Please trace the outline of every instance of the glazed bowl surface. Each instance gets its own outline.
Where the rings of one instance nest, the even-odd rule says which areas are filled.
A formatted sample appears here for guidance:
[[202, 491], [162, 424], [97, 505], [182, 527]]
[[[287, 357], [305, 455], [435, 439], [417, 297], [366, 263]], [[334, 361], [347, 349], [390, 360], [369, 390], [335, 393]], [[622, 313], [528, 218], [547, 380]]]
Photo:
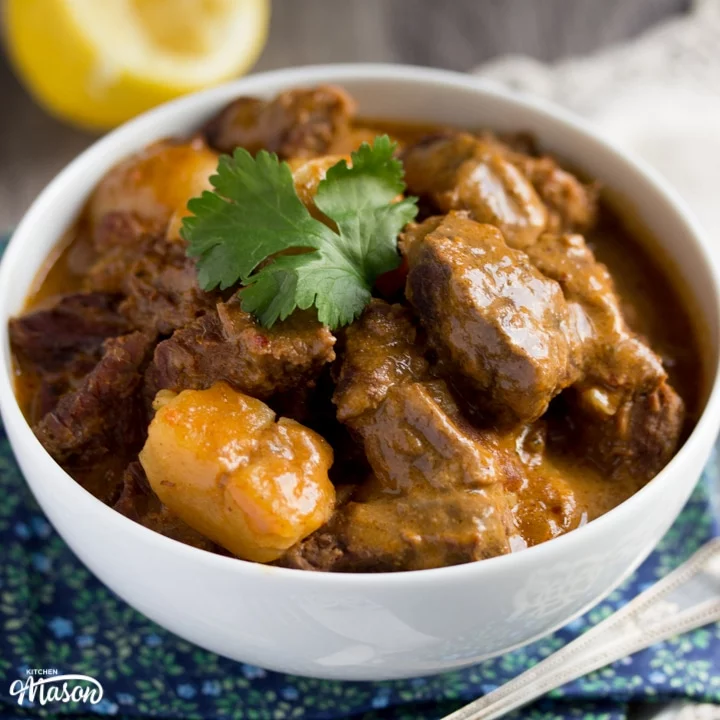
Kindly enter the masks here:
[[[720, 388], [718, 384], [719, 284], [705, 239], [686, 208], [657, 173], [605, 142], [578, 120], [558, 108], [492, 88], [468, 75], [391, 65], [340, 65], [290, 69], [257, 75], [172, 102], [138, 118], [101, 139], [64, 169], [36, 200], [17, 229], [0, 267], [0, 408], [9, 439], [32, 492], [61, 536], [94, 574], [133, 607], [185, 639], [223, 655], [274, 670], [325, 678], [374, 680], [425, 675], [468, 665], [535, 640], [563, 625], [607, 595], [642, 562], [676, 518], [698, 480], [720, 426]], [[92, 189], [114, 163], [158, 138], [190, 133], [233, 98], [243, 94], [269, 96], [288, 88], [322, 83], [341, 84], [358, 100], [361, 115], [534, 133], [544, 150], [555, 153], [612, 188], [650, 230], [686, 284], [706, 338], [708, 386], [705, 410], [692, 434], [668, 466], [640, 492], [604, 516], [571, 533], [528, 550], [468, 565], [396, 574], [352, 575], [314, 573], [259, 565], [212, 554], [180, 544], [137, 525], [96, 500], [58, 466], [35, 438], [14, 397], [7, 319], [20, 311], [34, 278], [53, 246], [78, 214]]]

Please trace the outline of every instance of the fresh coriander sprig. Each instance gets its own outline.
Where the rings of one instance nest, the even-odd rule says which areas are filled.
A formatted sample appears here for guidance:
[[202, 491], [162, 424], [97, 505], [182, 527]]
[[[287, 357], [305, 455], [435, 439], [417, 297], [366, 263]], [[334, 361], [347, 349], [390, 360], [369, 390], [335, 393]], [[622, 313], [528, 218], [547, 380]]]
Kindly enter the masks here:
[[[371, 289], [378, 275], [398, 267], [397, 234], [417, 214], [416, 197], [395, 201], [405, 188], [402, 165], [393, 155], [395, 145], [384, 135], [352, 152], [351, 167], [343, 160], [330, 168], [316, 190], [315, 205], [337, 226], [337, 232], [312, 216], [296, 194], [290, 167], [275, 155], [261, 150], [254, 159], [245, 149], [236, 149], [233, 156], [221, 156], [217, 173], [209, 179], [215, 191], [207, 191], [187, 204], [191, 215], [183, 219], [181, 234], [188, 244], [187, 254], [197, 258], [198, 281], [203, 290], [226, 289], [241, 282], [242, 308], [253, 313], [266, 328], [290, 315], [297, 308], [316, 307], [319, 320], [334, 329], [347, 324], [359, 315], [371, 297]], [[302, 253], [282, 254], [289, 249], [306, 249]]]

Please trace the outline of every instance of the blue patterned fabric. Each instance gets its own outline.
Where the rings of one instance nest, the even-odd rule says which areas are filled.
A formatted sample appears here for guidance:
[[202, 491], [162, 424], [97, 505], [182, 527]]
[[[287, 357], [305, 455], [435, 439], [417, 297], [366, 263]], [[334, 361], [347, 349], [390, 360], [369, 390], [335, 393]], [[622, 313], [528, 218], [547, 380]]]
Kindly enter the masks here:
[[[412, 720], [436, 719], [519, 674], [604, 618], [685, 560], [704, 542], [720, 533], [719, 518], [712, 515], [710, 495], [720, 493], [720, 454], [717, 449], [702, 480], [680, 517], [650, 558], [626, 584], [582, 618], [542, 641], [466, 670], [420, 679], [374, 683], [346, 683], [315, 680], [274, 673], [218, 657], [174, 636], [129, 607], [89, 573], [50, 526], [28, 491], [0, 426], [0, 719], [59, 716], [88, 717], [101, 714], [125, 717], [282, 719], [320, 720], [340, 718]], [[663, 643], [555, 691], [550, 698], [508, 717], [548, 720], [571, 718], [624, 720], [629, 702], [686, 697], [720, 704], [720, 627], [719, 623]], [[100, 680], [106, 693], [100, 704], [54, 703], [19, 706], [8, 690], [13, 681], [24, 676], [27, 668], [57, 668], [59, 672], [89, 675]]]

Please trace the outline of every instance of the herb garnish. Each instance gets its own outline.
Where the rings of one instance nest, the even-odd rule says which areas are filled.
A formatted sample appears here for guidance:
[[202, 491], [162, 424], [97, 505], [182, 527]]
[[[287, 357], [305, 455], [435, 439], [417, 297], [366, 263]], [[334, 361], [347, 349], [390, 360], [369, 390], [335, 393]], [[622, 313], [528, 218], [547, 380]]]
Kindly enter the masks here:
[[[207, 191], [187, 204], [192, 214], [184, 219], [181, 234], [188, 244], [187, 254], [197, 258], [198, 282], [204, 290], [231, 288], [240, 281], [242, 308], [253, 313], [266, 328], [290, 315], [294, 309], [316, 306], [319, 320], [332, 328], [348, 324], [361, 313], [371, 297], [371, 288], [379, 275], [398, 267], [397, 233], [417, 214], [416, 197], [393, 202], [405, 188], [402, 165], [393, 155], [395, 144], [385, 135], [353, 152], [350, 168], [343, 159], [331, 168], [319, 185], [314, 200], [317, 208], [336, 224], [337, 231], [313, 217], [296, 194], [290, 167], [272, 154], [261, 150], [254, 159], [245, 149], [236, 149], [233, 156], [221, 156], [217, 173], [209, 179], [215, 190]], [[289, 249], [307, 249], [307, 253], [281, 254]]]

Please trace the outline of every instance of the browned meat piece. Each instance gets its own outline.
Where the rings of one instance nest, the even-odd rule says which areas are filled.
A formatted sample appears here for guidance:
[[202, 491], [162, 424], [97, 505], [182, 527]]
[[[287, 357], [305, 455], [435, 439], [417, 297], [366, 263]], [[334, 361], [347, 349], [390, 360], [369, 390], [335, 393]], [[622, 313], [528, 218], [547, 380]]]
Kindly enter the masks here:
[[79, 355], [91, 356], [96, 361], [103, 341], [109, 337], [114, 337], [128, 332], [130, 328], [124, 317], [118, 312], [119, 296], [113, 294], [90, 292], [57, 296], [48, 300], [45, 306], [9, 320], [10, 341], [13, 352], [24, 362], [29, 362], [44, 372], [58, 371], [74, 362]]
[[552, 398], [579, 377], [579, 349], [573, 320], [559, 284], [546, 277], [532, 265], [526, 254], [508, 247], [496, 227], [480, 224], [458, 213], [451, 213], [445, 217], [429, 219], [404, 234], [400, 244], [409, 264], [406, 293], [427, 331], [429, 342], [437, 351], [445, 373], [458, 377], [459, 386], [468, 385], [481, 395], [484, 406], [505, 420], [531, 421], [543, 414]]
[[142, 372], [151, 350], [154, 339], [142, 333], [137, 332], [105, 341], [103, 357], [76, 390], [63, 396], [54, 411], [45, 416], [34, 429], [45, 449], [61, 464], [87, 461], [91, 458], [108, 454], [119, 448], [131, 452], [140, 448], [146, 429], [143, 406], [139, 399], [139, 391], [142, 381]]
[[203, 314], [211, 310], [217, 301], [217, 295], [205, 292], [198, 286], [195, 261], [187, 257], [183, 248], [175, 244], [159, 243], [139, 259], [125, 279], [124, 290], [127, 296], [120, 306], [120, 310], [135, 327], [167, 334], [188, 324]]
[[263, 114], [268, 114], [270, 102], [259, 98], [246, 96], [238, 98], [226, 106], [205, 125], [204, 134], [209, 145], [218, 151], [224, 153], [232, 154], [236, 147], [243, 147], [253, 154], [265, 148], [265, 137], [266, 125], [261, 122]]
[[683, 401], [667, 382], [663, 382], [653, 391], [636, 391], [631, 387], [626, 389], [625, 396], [620, 399], [620, 392], [614, 395], [618, 404], [603, 411], [597, 403], [588, 403], [587, 391], [572, 394], [568, 399], [569, 410], [575, 421], [576, 431], [574, 438], [586, 449], [587, 456], [600, 468], [610, 476], [633, 477], [637, 480], [638, 488], [654, 477], [672, 459], [682, 435], [685, 413]]
[[[341, 572], [391, 572], [434, 568], [471, 562], [510, 552], [502, 523], [495, 518], [491, 500], [484, 491], [440, 495], [420, 492], [396, 498], [378, 496], [367, 502], [352, 501], [338, 511], [329, 524], [290, 550], [283, 560], [282, 565], [308, 570]], [[488, 516], [492, 528], [478, 529]]]
[[286, 562], [294, 566], [333, 571], [392, 571], [421, 569], [469, 562], [509, 552], [511, 539], [516, 533], [503, 486], [504, 479], [513, 466], [512, 443], [503, 444], [503, 438], [493, 433], [482, 433], [470, 427], [462, 418], [443, 381], [403, 382], [389, 386], [381, 403], [351, 423], [362, 439], [374, 476], [356, 490], [351, 501], [336, 511], [328, 526], [306, 540], [287, 557]]
[[427, 380], [423, 382], [396, 384], [388, 389], [385, 399], [375, 410], [354, 421], [357, 431], [362, 435], [367, 456], [378, 482], [378, 494], [403, 495], [418, 487], [440, 491], [451, 491], [458, 488], [478, 491], [503, 479], [495, 457], [495, 437], [477, 432], [464, 421], [444, 382], [440, 380]]
[[517, 167], [532, 184], [535, 190], [547, 208], [548, 216], [547, 230], [554, 232], [583, 232], [593, 227], [597, 219], [599, 186], [597, 182], [584, 184], [576, 176], [565, 170], [550, 156], [538, 154], [532, 137], [521, 134], [497, 137], [494, 133], [485, 131], [478, 135], [478, 139], [493, 146], [507, 160]]
[[327, 154], [332, 144], [350, 131], [350, 121], [355, 111], [354, 101], [340, 88], [329, 86], [321, 86], [311, 89], [294, 89], [283, 92], [270, 102], [248, 97], [240, 98], [229, 105], [207, 124], [205, 131], [209, 144], [220, 152], [232, 153], [236, 147], [243, 147], [253, 154], [262, 149], [277, 153], [283, 159], [294, 157], [313, 157]]
[[202, 291], [197, 282], [195, 260], [186, 256], [184, 243], [171, 242], [161, 237], [146, 236], [132, 248], [119, 246], [103, 255], [89, 271], [86, 284], [89, 288], [122, 293], [125, 297], [118, 308], [134, 328], [165, 334], [186, 325], [214, 308], [219, 298], [217, 294]]
[[103, 293], [75, 293], [48, 298], [36, 309], [9, 321], [10, 341], [16, 363], [26, 386], [32, 386], [32, 391], [25, 396], [24, 410], [31, 423], [35, 423], [56, 407], [61, 396], [76, 387], [93, 368], [101, 357], [103, 340], [126, 333], [131, 329], [127, 321], [118, 311], [119, 296]]
[[148, 482], [141, 464], [137, 461], [132, 461], [123, 474], [120, 494], [113, 508], [130, 519], [147, 528], [185, 544], [209, 551], [217, 552], [221, 549], [210, 540], [191, 528], [164, 506], [152, 490]]
[[334, 400], [337, 406], [337, 416], [340, 421], [350, 423], [368, 410], [374, 410], [385, 399], [388, 389], [394, 385], [417, 380], [426, 376], [428, 367], [417, 346], [417, 332], [408, 310], [399, 305], [391, 305], [379, 300], [373, 300], [365, 310], [360, 320], [351, 325], [346, 334], [344, 359], [338, 377]]
[[527, 253], [533, 264], [546, 276], [558, 282], [570, 306], [583, 348], [584, 384], [599, 383], [608, 387], [633, 387], [639, 390], [649, 390], [657, 387], [666, 377], [661, 361], [628, 327], [624, 319], [612, 279], [606, 267], [597, 261], [581, 235], [558, 236], [545, 234]]
[[472, 561], [508, 552], [515, 529], [502, 484], [513, 463], [513, 439], [473, 429], [462, 417], [443, 380], [431, 380], [424, 359], [413, 342], [415, 332], [405, 309], [375, 301], [348, 330], [338, 388], [334, 400], [351, 428], [361, 438], [374, 475], [358, 487], [349, 502], [338, 509], [328, 525], [293, 549], [283, 561], [291, 566], [336, 571], [392, 571], [427, 568]]
[[126, 281], [132, 267], [140, 261], [146, 249], [151, 248], [156, 241], [152, 236], [145, 235], [134, 238], [133, 245], [128, 247], [120, 244], [103, 251], [90, 265], [83, 280], [83, 288], [87, 291], [92, 292], [111, 293], [122, 298]]
[[265, 399], [276, 393], [296, 389], [314, 382], [326, 363], [334, 361], [334, 336], [309, 313], [298, 312], [269, 329], [262, 328], [252, 316], [241, 309], [239, 300], [235, 299], [227, 303], [219, 303], [216, 310], [201, 317], [189, 325], [176, 331], [171, 337], [158, 345], [147, 375], [147, 386], [152, 396], [160, 389], [170, 389], [178, 392], [185, 389], [206, 389], [219, 380], [224, 380], [236, 389], [259, 399]]
[[608, 269], [598, 263], [580, 235], [543, 235], [523, 253], [504, 248], [498, 236], [493, 244], [479, 235], [476, 223], [454, 216], [431, 219], [406, 233], [402, 243], [410, 265], [406, 293], [426, 327], [430, 343], [437, 349], [446, 373], [459, 374], [478, 389], [491, 394], [491, 408], [501, 416], [508, 407], [516, 418], [526, 421], [539, 417], [555, 394], [572, 385], [567, 398], [588, 456], [607, 472], [632, 469], [647, 480], [655, 474], [673, 454], [681, 434], [684, 414], [682, 401], [668, 384], [661, 361], [650, 348], [626, 326]]
[[[342, 523], [340, 518], [345, 519], [340, 510], [336, 510], [335, 515], [331, 518], [330, 522], [299, 543], [293, 546], [273, 564], [280, 566], [301, 570], [324, 571], [341, 571], [340, 569], [346, 567], [348, 572], [354, 572], [350, 561], [346, 555], [341, 536]], [[374, 568], [373, 561], [369, 559], [364, 565], [362, 559], [357, 563], [358, 571], [362, 571], [362, 567], [367, 567], [367, 572], [372, 572]]]
[[554, 159], [548, 156], [534, 157], [517, 153], [511, 153], [505, 156], [527, 177], [548, 209], [548, 230], [554, 232], [584, 232], [593, 227], [597, 219], [599, 186], [597, 183], [584, 184], [576, 177], [560, 167]]
[[646, 480], [654, 476], [673, 455], [682, 432], [684, 409], [682, 401], [667, 383], [667, 376], [660, 359], [627, 325], [623, 317], [618, 296], [607, 268], [597, 261], [580, 235], [543, 235], [535, 245], [527, 251], [531, 260], [546, 275], [559, 283], [571, 308], [582, 344], [583, 376], [567, 395], [583, 446], [600, 467], [612, 473], [623, 468]]
[[38, 374], [23, 370], [23, 379], [27, 382], [31, 373], [33, 378], [33, 391], [28, 399], [26, 405], [22, 408], [25, 415], [31, 425], [35, 424], [55, 408], [63, 395], [76, 387], [79, 381], [91, 370], [95, 363], [87, 356], [81, 356], [82, 359], [58, 372]]
[[532, 185], [517, 167], [507, 160], [495, 144], [483, 141], [466, 133], [454, 133], [428, 137], [406, 148], [402, 155], [408, 189], [410, 193], [430, 198], [440, 211], [467, 210], [476, 221], [494, 225], [500, 229], [509, 245], [522, 249], [534, 243], [547, 224], [547, 211]]

